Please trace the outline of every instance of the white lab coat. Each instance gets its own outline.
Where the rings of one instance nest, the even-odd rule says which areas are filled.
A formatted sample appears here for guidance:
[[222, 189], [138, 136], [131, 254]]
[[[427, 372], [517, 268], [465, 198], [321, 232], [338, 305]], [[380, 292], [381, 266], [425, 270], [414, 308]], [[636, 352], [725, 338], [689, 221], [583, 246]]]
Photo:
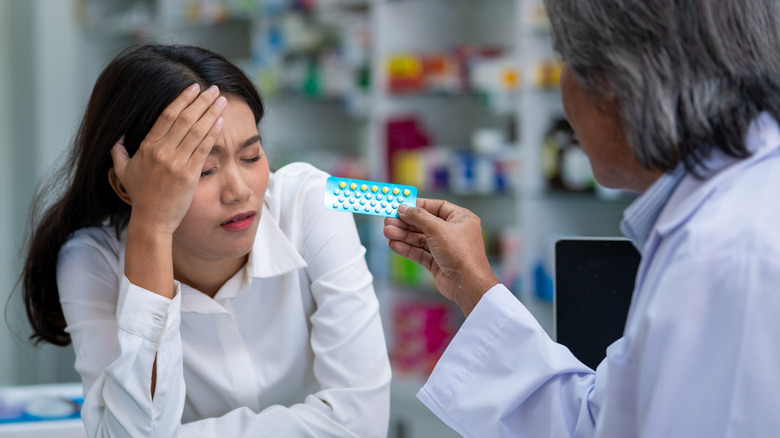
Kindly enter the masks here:
[[417, 396], [446, 423], [466, 437], [680, 437], [780, 437], [780, 186], [780, 127], [765, 113], [751, 125], [746, 142], [755, 155], [742, 161], [717, 155], [708, 162], [712, 170], [703, 181], [686, 174], [669, 199], [643, 195], [625, 213], [628, 223], [655, 209], [661, 213], [641, 241], [646, 241], [623, 337], [607, 349], [606, 358], [594, 372], [575, 359], [566, 348], [552, 342], [517, 299], [501, 284], [490, 290], [471, 313]]

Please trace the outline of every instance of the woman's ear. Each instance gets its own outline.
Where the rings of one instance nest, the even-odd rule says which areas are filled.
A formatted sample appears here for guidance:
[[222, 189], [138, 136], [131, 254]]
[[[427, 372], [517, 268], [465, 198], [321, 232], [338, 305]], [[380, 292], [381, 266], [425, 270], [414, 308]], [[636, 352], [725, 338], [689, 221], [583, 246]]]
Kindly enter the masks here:
[[113, 167], [111, 167], [108, 172], [108, 179], [111, 186], [114, 191], [120, 199], [129, 205], [133, 205], [132, 204], [131, 200], [124, 186], [115, 171]]

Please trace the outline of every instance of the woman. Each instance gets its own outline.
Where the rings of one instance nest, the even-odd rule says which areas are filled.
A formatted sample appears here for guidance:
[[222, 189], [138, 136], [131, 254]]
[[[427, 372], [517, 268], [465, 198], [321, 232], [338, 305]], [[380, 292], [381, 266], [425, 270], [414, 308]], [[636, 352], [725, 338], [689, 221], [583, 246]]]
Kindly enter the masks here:
[[23, 274], [23, 292], [35, 339], [60, 345], [73, 344], [86, 395], [82, 415], [89, 436], [302, 436], [379, 437], [388, 433], [390, 367], [371, 278], [352, 217], [322, 209], [321, 200], [327, 174], [299, 162], [270, 173], [257, 130], [265, 108], [252, 82], [235, 66], [221, 56], [196, 47], [148, 45], [124, 51], [108, 65], [97, 80], [65, 172], [73, 171], [70, 184], [45, 212], [33, 234]]
[[386, 219], [385, 234], [392, 250], [430, 268], [440, 292], [457, 303], [468, 317], [418, 396], [435, 413], [464, 436], [493, 437], [767, 437], [779, 434], [780, 367], [780, 233], [777, 226], [780, 207], [780, 2], [759, 0], [545, 0], [555, 45], [565, 65], [560, 84], [564, 110], [601, 185], [643, 193], [625, 212], [622, 229], [643, 255], [623, 336], [606, 350], [606, 358], [594, 371], [581, 364], [566, 348], [551, 341], [522, 304], [497, 280], [485, 258], [479, 219], [469, 211], [443, 201], [418, 199], [418, 207], [399, 212], [399, 219]]

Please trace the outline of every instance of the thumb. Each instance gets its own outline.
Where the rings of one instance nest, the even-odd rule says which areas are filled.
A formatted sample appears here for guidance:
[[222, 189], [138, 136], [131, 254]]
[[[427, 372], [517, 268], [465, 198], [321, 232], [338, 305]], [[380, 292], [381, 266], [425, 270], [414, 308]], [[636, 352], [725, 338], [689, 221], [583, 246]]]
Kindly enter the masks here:
[[407, 205], [401, 204], [398, 209], [398, 217], [406, 223], [416, 227], [421, 230], [424, 234], [429, 235], [439, 226], [442, 219], [432, 214], [423, 208], [417, 207], [408, 207]]
[[127, 165], [130, 160], [130, 157], [124, 145], [124, 137], [123, 135], [111, 149], [110, 152], [114, 167], [116, 169], [121, 173]]

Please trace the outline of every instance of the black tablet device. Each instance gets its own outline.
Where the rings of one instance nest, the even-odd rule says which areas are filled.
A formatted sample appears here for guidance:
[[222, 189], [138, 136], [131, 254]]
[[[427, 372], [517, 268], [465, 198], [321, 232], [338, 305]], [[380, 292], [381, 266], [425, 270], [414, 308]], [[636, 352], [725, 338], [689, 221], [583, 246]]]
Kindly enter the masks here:
[[556, 341], [568, 347], [577, 358], [593, 369], [604, 359], [607, 347], [622, 336], [634, 286], [640, 255], [629, 240], [620, 238], [564, 238], [555, 242], [554, 305], [554, 328]]

